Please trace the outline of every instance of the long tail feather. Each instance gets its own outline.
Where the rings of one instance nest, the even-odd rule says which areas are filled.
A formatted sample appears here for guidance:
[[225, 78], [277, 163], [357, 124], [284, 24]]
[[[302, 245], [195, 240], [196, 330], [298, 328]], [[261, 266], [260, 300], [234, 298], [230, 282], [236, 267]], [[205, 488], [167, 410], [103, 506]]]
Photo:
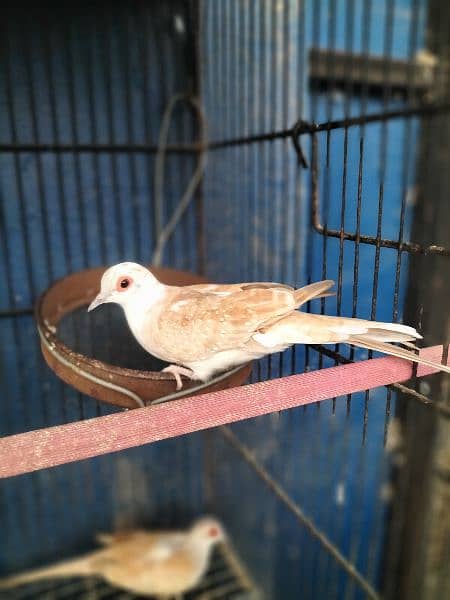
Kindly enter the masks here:
[[354, 335], [348, 337], [347, 343], [370, 350], [378, 351], [383, 353], [405, 359], [416, 363], [425, 365], [450, 374], [450, 367], [421, 357], [408, 350], [390, 344], [385, 342], [379, 342], [369, 336], [361, 335], [362, 336]]
[[84, 576], [92, 575], [93, 571], [91, 565], [92, 554], [80, 558], [64, 561], [50, 566], [28, 571], [8, 577], [0, 579], [0, 589], [6, 589], [41, 580], [57, 578]]
[[[376, 342], [394, 342], [403, 343], [407, 346], [409, 341], [410, 342], [420, 339], [420, 335], [414, 335], [411, 333], [405, 333], [388, 329], [370, 328], [367, 333], [364, 334], [364, 338], [372, 340]], [[412, 344], [413, 349], [416, 347]]]

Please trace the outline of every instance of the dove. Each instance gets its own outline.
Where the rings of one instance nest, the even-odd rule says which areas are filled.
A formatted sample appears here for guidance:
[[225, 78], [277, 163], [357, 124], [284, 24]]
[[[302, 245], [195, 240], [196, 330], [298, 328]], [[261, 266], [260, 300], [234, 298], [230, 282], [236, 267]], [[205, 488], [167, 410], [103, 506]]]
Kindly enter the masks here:
[[0, 580], [0, 589], [6, 589], [41, 580], [57, 578], [98, 576], [116, 587], [138, 594], [167, 597], [181, 594], [195, 587], [200, 581], [208, 568], [211, 551], [214, 545], [225, 540], [226, 535], [222, 526], [215, 518], [204, 517], [196, 521], [188, 531], [156, 531], [136, 530], [111, 534], [100, 534], [97, 538], [103, 547], [90, 553], [49, 566], [11, 576]]
[[[123, 308], [129, 326], [135, 338], [146, 351], [171, 364], [162, 371], [174, 374], [178, 390], [182, 387], [181, 376], [206, 382], [216, 373], [272, 353], [280, 352], [295, 344], [330, 344], [343, 343], [391, 355], [450, 373], [450, 367], [417, 356], [411, 349], [415, 349], [414, 341], [423, 337], [412, 327], [397, 323], [386, 323], [354, 318], [320, 315], [302, 312], [298, 309], [311, 300], [334, 295], [329, 289], [335, 284], [332, 280], [319, 281], [298, 289], [282, 284], [267, 282], [228, 284], [200, 284], [178, 287], [163, 284], [145, 267], [135, 263], [125, 262], [109, 267], [102, 276], [99, 293], [89, 306], [88, 312], [107, 302], [117, 303]], [[410, 350], [394, 345], [398, 342]]]

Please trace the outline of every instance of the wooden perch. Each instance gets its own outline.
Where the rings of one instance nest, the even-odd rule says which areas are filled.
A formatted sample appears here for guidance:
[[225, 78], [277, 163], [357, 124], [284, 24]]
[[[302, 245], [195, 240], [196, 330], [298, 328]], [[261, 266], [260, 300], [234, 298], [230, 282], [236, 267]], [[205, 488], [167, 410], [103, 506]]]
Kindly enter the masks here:
[[[262, 382], [181, 399], [158, 405], [9, 436], [0, 439], [0, 477], [9, 477], [113, 452], [275, 412], [331, 398], [408, 380], [412, 376], [413, 366], [407, 361], [392, 357], [382, 357]], [[442, 345], [421, 350], [421, 355], [437, 362], [441, 361]], [[432, 368], [419, 366], [417, 372], [418, 377], [437, 372]]]

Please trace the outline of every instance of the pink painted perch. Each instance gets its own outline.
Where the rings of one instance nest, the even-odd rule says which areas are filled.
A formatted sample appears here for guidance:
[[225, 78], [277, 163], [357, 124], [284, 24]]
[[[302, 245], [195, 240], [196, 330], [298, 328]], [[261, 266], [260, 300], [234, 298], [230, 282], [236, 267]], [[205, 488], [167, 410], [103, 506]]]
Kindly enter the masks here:
[[[393, 357], [383, 357], [268, 381], [177, 400], [162, 404], [68, 424], [10, 436], [0, 439], [0, 477], [8, 477], [146, 444], [254, 417], [368, 389], [408, 380], [412, 374], [412, 366], [409, 362]], [[434, 361], [441, 362], [442, 345], [421, 350], [422, 355]], [[428, 367], [418, 366], [417, 376], [423, 376], [436, 372]]]

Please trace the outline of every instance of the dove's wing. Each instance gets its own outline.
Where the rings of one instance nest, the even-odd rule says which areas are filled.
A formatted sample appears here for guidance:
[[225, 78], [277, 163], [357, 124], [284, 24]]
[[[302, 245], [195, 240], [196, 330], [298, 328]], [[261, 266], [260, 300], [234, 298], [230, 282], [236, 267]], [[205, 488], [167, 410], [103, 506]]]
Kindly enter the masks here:
[[103, 543], [107, 543], [107, 549], [98, 553], [97, 561], [92, 564], [97, 570], [104, 572], [106, 568], [130, 568], [130, 564], [138, 567], [144, 563], [148, 567], [160, 563], [169, 559], [182, 547], [186, 536], [184, 533], [171, 532], [150, 532], [142, 530], [136, 530], [134, 531], [117, 533], [111, 535], [109, 540], [103, 539]]
[[272, 323], [293, 311], [298, 305], [293, 288], [271, 283], [252, 283], [236, 285], [196, 285], [178, 289], [162, 302], [157, 315], [150, 311], [146, 325], [152, 338], [152, 344], [156, 344], [161, 355], [173, 362], [184, 362], [201, 360], [216, 352], [242, 347], [258, 329]]
[[161, 562], [170, 559], [174, 554], [180, 550], [186, 539], [186, 534], [182, 533], [175, 533], [171, 532], [159, 536], [148, 551], [145, 556], [146, 559], [152, 562]]

